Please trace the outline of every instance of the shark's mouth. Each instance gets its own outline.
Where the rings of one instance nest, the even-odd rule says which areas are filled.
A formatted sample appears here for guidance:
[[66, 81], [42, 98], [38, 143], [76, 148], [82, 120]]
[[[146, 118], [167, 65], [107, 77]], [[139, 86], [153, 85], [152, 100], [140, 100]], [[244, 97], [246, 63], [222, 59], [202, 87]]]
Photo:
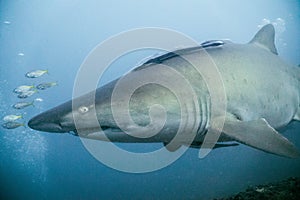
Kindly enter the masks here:
[[57, 133], [65, 133], [69, 131], [67, 130], [63, 127], [61, 123], [58, 123], [55, 121], [44, 122], [38, 119], [40, 118], [37, 117], [30, 120], [29, 119], [28, 126], [31, 128], [35, 130], [42, 131]]
[[124, 131], [117, 127], [103, 126], [102, 125], [100, 130], [100, 127], [96, 127], [82, 128], [76, 129], [70, 132], [72, 135], [79, 136], [85, 136], [92, 133], [97, 132], [101, 132], [101, 131], [105, 133], [114, 132], [124, 132]]

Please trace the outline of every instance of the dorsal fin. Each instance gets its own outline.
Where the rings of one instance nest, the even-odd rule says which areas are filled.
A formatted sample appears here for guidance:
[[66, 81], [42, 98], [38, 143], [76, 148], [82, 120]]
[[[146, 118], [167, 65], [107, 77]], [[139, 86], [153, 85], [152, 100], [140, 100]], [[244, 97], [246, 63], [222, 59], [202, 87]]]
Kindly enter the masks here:
[[273, 25], [272, 24], [268, 24], [264, 26], [256, 33], [256, 34], [252, 40], [250, 42], [258, 45], [269, 50], [273, 53], [277, 55], [278, 55], [277, 50], [275, 46], [274, 40], [275, 34], [275, 30]]

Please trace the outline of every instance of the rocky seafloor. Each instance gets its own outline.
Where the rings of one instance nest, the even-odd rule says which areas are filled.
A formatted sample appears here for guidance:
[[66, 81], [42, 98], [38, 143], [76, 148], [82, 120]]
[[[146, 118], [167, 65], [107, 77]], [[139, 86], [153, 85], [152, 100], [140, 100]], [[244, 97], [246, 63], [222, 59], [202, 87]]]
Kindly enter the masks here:
[[292, 177], [282, 181], [274, 183], [272, 183], [250, 187], [244, 191], [228, 197], [215, 199], [216, 200], [300, 200], [300, 178], [298, 177]]

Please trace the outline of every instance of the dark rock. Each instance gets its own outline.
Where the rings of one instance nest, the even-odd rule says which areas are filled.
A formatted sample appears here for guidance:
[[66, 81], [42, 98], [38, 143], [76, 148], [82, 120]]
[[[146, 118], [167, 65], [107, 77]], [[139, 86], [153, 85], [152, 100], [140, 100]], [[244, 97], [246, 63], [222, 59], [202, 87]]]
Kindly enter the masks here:
[[229, 197], [220, 198], [214, 200], [266, 200], [264, 199], [273, 200], [300, 200], [300, 178], [296, 177], [292, 177], [285, 180], [275, 183], [271, 183], [264, 185], [259, 185], [254, 187], [250, 187], [248, 188], [244, 191]]

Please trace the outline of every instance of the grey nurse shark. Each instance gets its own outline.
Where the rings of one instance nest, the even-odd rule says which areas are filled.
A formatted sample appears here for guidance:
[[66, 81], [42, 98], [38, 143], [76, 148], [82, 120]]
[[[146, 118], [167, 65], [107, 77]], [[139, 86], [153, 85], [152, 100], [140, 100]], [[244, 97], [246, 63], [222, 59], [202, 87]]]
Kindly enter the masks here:
[[[277, 52], [274, 42], [275, 31], [273, 25], [269, 24], [261, 28], [251, 41], [246, 44], [236, 44], [226, 40], [214, 40], [205, 42], [198, 46], [178, 50], [150, 59], [123, 76], [101, 87], [94, 91], [67, 102], [34, 117], [28, 122], [28, 126], [38, 131], [65, 133], [69, 132], [87, 138], [115, 142], [138, 142], [145, 143], [162, 142], [168, 150], [174, 151], [182, 145], [186, 145], [196, 148], [201, 148], [206, 135], [209, 131], [214, 120], [211, 114], [211, 98], [208, 87], [204, 80], [195, 68], [205, 70], [209, 64], [204, 57], [208, 54], [218, 69], [224, 85], [226, 96], [225, 122], [220, 137], [214, 147], [233, 146], [238, 142], [269, 153], [292, 158], [298, 157], [299, 153], [295, 146], [287, 139], [278, 133], [278, 129], [287, 125], [293, 120], [300, 120], [300, 67], [290, 65], [281, 60]], [[158, 79], [172, 78], [168, 73], [162, 70], [161, 65], [167, 66], [177, 71], [188, 81], [195, 92], [199, 103], [190, 112], [195, 113], [199, 112], [199, 124], [193, 133], [187, 131], [182, 134], [175, 144], [169, 145], [180, 127], [181, 113], [180, 102], [172, 91], [158, 84], [147, 84], [136, 89], [130, 98], [128, 113], [120, 112], [113, 116], [112, 106], [122, 106], [123, 96], [128, 95], [125, 88], [119, 95], [119, 101], [112, 101], [112, 95], [115, 87], [120, 79], [125, 79], [122, 83], [123, 87], [132, 83], [139, 77], [147, 77], [150, 69]], [[149, 117], [151, 105], [161, 105], [165, 112], [165, 124], [156, 134], [148, 136], [143, 128], [150, 124], [156, 117], [160, 120], [160, 115], [153, 115], [153, 119]], [[117, 115], [119, 119], [127, 119], [129, 113], [136, 126], [134, 127], [126, 127], [126, 123], [120, 126], [113, 117]], [[192, 98], [185, 89], [181, 89], [179, 96], [187, 98]], [[194, 67], [191, 63], [195, 60], [203, 58], [203, 62]], [[185, 136], [188, 138], [192, 133], [194, 136], [193, 140], [189, 143], [185, 141]], [[183, 56], [189, 56], [189, 61], [185, 60]], [[138, 134], [130, 136], [130, 131]], [[223, 142], [234, 141], [230, 144]]]

